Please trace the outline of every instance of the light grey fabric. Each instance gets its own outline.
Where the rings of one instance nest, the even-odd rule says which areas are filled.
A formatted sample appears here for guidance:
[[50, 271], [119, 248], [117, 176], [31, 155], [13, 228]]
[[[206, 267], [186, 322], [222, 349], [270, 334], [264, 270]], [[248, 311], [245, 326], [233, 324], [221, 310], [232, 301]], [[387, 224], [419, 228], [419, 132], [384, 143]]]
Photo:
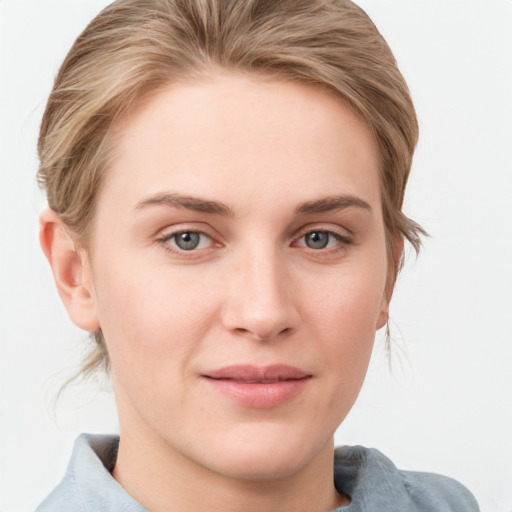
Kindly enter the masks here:
[[377, 450], [356, 446], [352, 447], [346, 446], [337, 449], [335, 454], [334, 477], [337, 489], [351, 497], [351, 504], [336, 510], [347, 512], [479, 512], [478, 504], [470, 492], [460, 483], [450, 478], [436, 474], [398, 470], [390, 460]]
[[111, 475], [116, 459], [119, 439], [117, 436], [82, 434], [75, 441], [73, 453], [63, 480], [37, 509], [36, 512], [149, 512], [132, 498]]
[[[345, 446], [336, 450], [334, 470], [334, 479], [337, 490], [351, 497], [351, 504], [336, 510], [345, 512], [479, 512], [478, 504], [468, 490], [455, 480], [435, 474], [403, 471], [398, 470], [390, 460], [375, 449]], [[76, 439], [72, 457], [63, 480], [35, 512], [149, 512], [133, 499], [117, 482], [110, 473], [115, 463], [119, 438], [115, 436], [83, 434]]]

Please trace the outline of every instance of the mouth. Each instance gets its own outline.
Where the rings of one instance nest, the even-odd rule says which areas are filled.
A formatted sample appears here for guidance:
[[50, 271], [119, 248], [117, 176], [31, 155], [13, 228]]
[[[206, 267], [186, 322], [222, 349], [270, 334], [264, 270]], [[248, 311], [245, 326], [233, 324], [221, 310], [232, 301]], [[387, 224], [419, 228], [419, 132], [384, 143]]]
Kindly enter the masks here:
[[208, 372], [202, 375], [211, 387], [239, 405], [255, 408], [274, 408], [291, 400], [301, 393], [307, 386], [308, 382], [312, 379], [312, 374], [296, 367], [285, 365], [274, 365], [263, 367], [258, 367], [250, 365], [236, 365], [222, 368]]

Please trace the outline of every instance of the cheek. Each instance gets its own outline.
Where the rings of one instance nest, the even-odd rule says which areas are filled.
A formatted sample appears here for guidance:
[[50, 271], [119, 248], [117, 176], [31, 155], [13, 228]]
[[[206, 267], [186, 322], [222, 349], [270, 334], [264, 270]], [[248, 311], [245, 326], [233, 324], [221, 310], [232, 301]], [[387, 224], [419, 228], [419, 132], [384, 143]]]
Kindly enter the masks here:
[[[318, 325], [334, 331], [342, 335], [346, 334], [350, 339], [357, 339], [371, 337], [375, 334], [377, 320], [384, 305], [387, 271], [386, 265], [378, 261], [373, 265], [366, 265], [362, 268], [348, 267], [333, 272], [331, 278], [324, 280], [324, 286], [310, 295], [309, 301], [311, 314], [319, 319]], [[314, 283], [310, 283], [309, 288], [315, 290]]]
[[[301, 337], [302, 344], [298, 349], [309, 353], [310, 357], [318, 362], [319, 373], [318, 378], [319, 391], [311, 408], [311, 416], [315, 422], [325, 426], [326, 434], [331, 435], [345, 418], [356, 400], [365, 378], [373, 347], [376, 320], [380, 307], [382, 292], [377, 285], [381, 280], [368, 275], [372, 272], [363, 275], [354, 272], [346, 274], [338, 272], [334, 285], [324, 286], [323, 291], [309, 295], [308, 306], [303, 309], [302, 318], [305, 331]], [[381, 282], [384, 288], [385, 277]]]
[[330, 369], [334, 368], [330, 375], [342, 385], [358, 389], [364, 378], [373, 347], [377, 323], [384, 305], [384, 293], [387, 269], [385, 265], [377, 262], [374, 266], [366, 265], [364, 271], [353, 268], [338, 271], [332, 279], [324, 281], [330, 283], [310, 296], [308, 301], [309, 307], [305, 308], [303, 314], [306, 323], [314, 330], [311, 334], [312, 338], [320, 340], [326, 363]]
[[112, 363], [112, 372], [121, 372], [132, 379], [140, 381], [151, 379], [158, 379], [159, 368], [167, 374], [185, 359], [191, 358], [198, 349], [208, 327], [208, 320], [211, 316], [214, 303], [209, 293], [200, 280], [194, 278], [193, 272], [172, 272], [165, 265], [148, 268], [140, 266], [138, 271], [122, 272], [122, 265], [117, 264], [116, 269], [109, 269], [109, 265], [103, 266], [105, 270], [96, 276], [96, 293], [98, 312], [101, 328], [106, 339]]

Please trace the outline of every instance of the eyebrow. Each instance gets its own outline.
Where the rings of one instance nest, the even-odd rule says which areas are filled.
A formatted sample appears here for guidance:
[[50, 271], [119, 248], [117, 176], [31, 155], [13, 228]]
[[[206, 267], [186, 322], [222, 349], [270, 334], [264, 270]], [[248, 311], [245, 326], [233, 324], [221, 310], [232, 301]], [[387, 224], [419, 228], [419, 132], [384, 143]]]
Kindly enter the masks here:
[[220, 215], [225, 216], [234, 216], [234, 212], [227, 206], [220, 202], [204, 199], [197, 197], [172, 193], [164, 193], [150, 197], [139, 202], [136, 206], [137, 210], [150, 206], [157, 205], [166, 205], [171, 207], [187, 209], [203, 213]]
[[360, 198], [350, 195], [335, 195], [321, 198], [317, 200], [309, 201], [298, 206], [294, 212], [298, 215], [307, 215], [342, 210], [349, 207], [356, 207], [364, 209], [370, 212], [372, 211], [370, 204]]
[[[184, 195], [176, 193], [161, 193], [144, 199], [138, 203], [135, 208], [137, 210], [150, 206], [161, 205], [171, 206], [170, 207], [187, 209], [203, 213], [234, 217], [234, 211], [229, 207], [221, 202], [201, 198], [194, 196]], [[302, 216], [326, 212], [341, 210], [350, 207], [356, 207], [364, 209], [371, 212], [372, 208], [367, 202], [357, 197], [350, 195], [334, 195], [306, 202], [298, 206], [295, 210], [295, 214]]]

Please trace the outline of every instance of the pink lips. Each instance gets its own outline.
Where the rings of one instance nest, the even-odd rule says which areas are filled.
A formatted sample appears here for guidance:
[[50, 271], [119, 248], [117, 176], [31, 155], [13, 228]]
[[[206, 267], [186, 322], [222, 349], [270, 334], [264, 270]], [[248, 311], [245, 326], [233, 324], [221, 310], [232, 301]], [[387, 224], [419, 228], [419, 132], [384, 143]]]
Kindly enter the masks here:
[[208, 372], [202, 376], [213, 387], [241, 405], [257, 408], [269, 408], [278, 406], [292, 399], [302, 391], [313, 376], [298, 368], [286, 365], [275, 365], [263, 367], [257, 367], [249, 365], [238, 365], [226, 367]]

